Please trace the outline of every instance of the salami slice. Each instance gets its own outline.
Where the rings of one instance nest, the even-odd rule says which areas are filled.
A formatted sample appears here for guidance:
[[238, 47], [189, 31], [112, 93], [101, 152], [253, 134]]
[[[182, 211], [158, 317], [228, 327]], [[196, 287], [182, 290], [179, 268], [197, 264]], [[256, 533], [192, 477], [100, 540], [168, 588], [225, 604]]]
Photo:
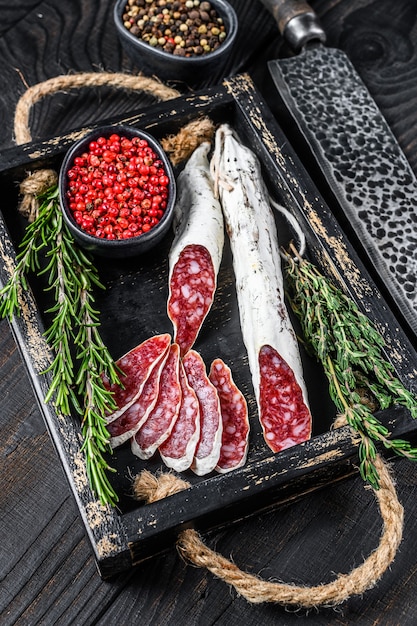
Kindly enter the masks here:
[[183, 360], [183, 364], [188, 382], [196, 394], [199, 402], [200, 414], [200, 438], [197, 445], [193, 462], [191, 469], [199, 476], [207, 474], [215, 468], [219, 459], [222, 436], [222, 424], [219, 398], [216, 389], [209, 379], [207, 375], [204, 363], [200, 355], [194, 350], [188, 351]]
[[147, 459], [151, 457], [162, 443], [169, 437], [175, 422], [178, 417], [181, 400], [181, 389], [179, 379], [179, 348], [177, 344], [172, 344], [170, 348], [168, 356], [161, 373], [158, 397], [154, 406], [147, 419], [139, 430], [137, 431], [132, 439], [132, 452], [141, 459]]
[[114, 412], [106, 417], [107, 422], [110, 423], [119, 417], [126, 409], [130, 407], [141, 394], [145, 382], [162, 355], [167, 351], [171, 342], [171, 336], [168, 334], [160, 334], [152, 337], [146, 340], [120, 358], [116, 363], [123, 373], [120, 377], [122, 386], [115, 384], [109, 384], [108, 380], [104, 375], [103, 380], [105, 387], [111, 391], [118, 409]]
[[[215, 174], [232, 251], [242, 335], [247, 351], [260, 420], [266, 437], [266, 442], [274, 451], [303, 441], [311, 436], [311, 420], [297, 339], [284, 300], [284, 286], [275, 221], [270, 206], [268, 195], [256, 156], [235, 137], [229, 126], [223, 125], [217, 130], [215, 153], [212, 163], [212, 169]], [[272, 411], [269, 405], [279, 403], [282, 399], [278, 393], [272, 393], [272, 380], [287, 380], [290, 370], [292, 374], [294, 383], [291, 387], [292, 394], [289, 402], [285, 401], [285, 417], [293, 436], [289, 437], [287, 429], [283, 429], [278, 418], [271, 419]], [[276, 358], [272, 358], [269, 347], [275, 351]]]
[[180, 408], [178, 418], [175, 423], [170, 436], [159, 448], [160, 455], [165, 464], [170, 468], [178, 472], [184, 471], [191, 466], [194, 456], [195, 451], [200, 435], [200, 413], [198, 400], [194, 391], [188, 383], [182, 363], [180, 363], [180, 383], [182, 395]]
[[169, 295], [167, 307], [167, 313], [173, 324], [174, 330], [174, 340], [180, 347], [182, 357], [193, 345], [214, 299], [217, 277], [222, 256], [224, 241], [224, 225], [220, 203], [214, 196], [207, 155], [210, 148], [210, 143], [202, 143], [193, 153], [177, 180], [177, 197], [174, 223], [175, 235], [169, 256]]
[[311, 419], [309, 410], [304, 401], [302, 390], [296, 380], [292, 370], [272, 346], [263, 346], [259, 355], [259, 363], [261, 375], [260, 397], [261, 419], [265, 439], [271, 449], [276, 452], [292, 446], [309, 438], [311, 429]]
[[158, 397], [161, 371], [166, 361], [169, 351], [167, 350], [159, 359], [155, 366], [146, 380], [141, 393], [137, 400], [128, 408], [115, 420], [110, 423], [107, 428], [110, 435], [110, 444], [113, 449], [121, 445], [131, 437], [143, 425], [154, 406]]
[[222, 474], [234, 469], [243, 466], [246, 462], [249, 439], [249, 424], [247, 403], [243, 395], [234, 382], [230, 368], [219, 358], [214, 360], [210, 368], [209, 379], [216, 388], [219, 396], [223, 428], [222, 440], [219, 459], [215, 469]]

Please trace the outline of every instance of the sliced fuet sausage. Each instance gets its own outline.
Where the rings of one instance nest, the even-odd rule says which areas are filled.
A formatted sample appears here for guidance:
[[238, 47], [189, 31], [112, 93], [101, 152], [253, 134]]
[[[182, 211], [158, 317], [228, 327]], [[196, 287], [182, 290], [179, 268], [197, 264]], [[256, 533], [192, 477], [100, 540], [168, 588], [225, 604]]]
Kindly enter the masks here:
[[132, 451], [135, 455], [142, 459], [147, 459], [151, 457], [157, 449], [169, 436], [176, 420], [178, 417], [181, 400], [181, 389], [179, 379], [179, 348], [177, 344], [172, 344], [170, 348], [168, 356], [161, 373], [158, 397], [156, 402], [152, 410], [144, 423], [134, 436], [131, 443]]
[[168, 314], [175, 327], [175, 341], [181, 346], [181, 354], [184, 355], [193, 345], [204, 320], [212, 304], [216, 285], [216, 278], [211, 256], [206, 247], [195, 244], [188, 244], [183, 250], [173, 270], [170, 281], [170, 295], [168, 303]]
[[169, 254], [169, 295], [167, 307], [167, 313], [173, 324], [174, 330], [174, 341], [179, 344], [182, 357], [192, 347], [214, 299], [217, 277], [222, 256], [224, 241], [224, 226], [223, 217], [219, 201], [214, 197], [213, 182], [210, 175], [208, 156], [211, 144], [204, 142], [194, 151], [177, 180], [177, 197], [174, 222], [175, 236]]
[[244, 465], [246, 461], [249, 441], [249, 423], [247, 403], [243, 395], [234, 382], [230, 368], [219, 358], [214, 360], [210, 368], [209, 379], [216, 388], [219, 397], [223, 427], [220, 454], [216, 469], [221, 474]]
[[187, 379], [189, 384], [196, 394], [199, 402], [200, 414], [200, 437], [196, 449], [192, 466], [192, 470], [198, 475], [205, 475], [212, 471], [216, 466], [219, 459], [220, 453], [222, 434], [222, 424], [219, 398], [216, 389], [207, 376], [205, 365], [203, 360], [199, 354], [194, 350], [188, 351], [183, 360], [183, 364]]
[[309, 410], [304, 401], [303, 394], [292, 370], [276, 350], [270, 346], [262, 346], [259, 356], [260, 372], [260, 391], [261, 423], [266, 442], [273, 451], [277, 452], [309, 439], [311, 432], [311, 418]]
[[107, 427], [110, 437], [110, 444], [113, 449], [121, 445], [131, 437], [142, 425], [146, 420], [157, 400], [159, 392], [161, 372], [168, 356], [169, 351], [168, 349], [158, 360], [146, 380], [140, 395], [119, 417], [110, 423]]
[[193, 460], [196, 447], [200, 437], [200, 412], [198, 399], [195, 392], [188, 383], [182, 363], [180, 362], [179, 376], [182, 396], [179, 414], [169, 437], [159, 448], [160, 455], [165, 464], [168, 467], [179, 472], [184, 471], [190, 467]]
[[131, 406], [140, 395], [144, 385], [152, 370], [158, 362], [159, 358], [167, 351], [171, 342], [171, 336], [168, 334], [161, 334], [149, 338], [117, 360], [116, 364], [123, 373], [119, 376], [122, 386], [115, 384], [110, 384], [107, 378], [103, 376], [104, 385], [113, 393], [113, 397], [118, 409], [106, 417], [108, 423], [112, 422]]

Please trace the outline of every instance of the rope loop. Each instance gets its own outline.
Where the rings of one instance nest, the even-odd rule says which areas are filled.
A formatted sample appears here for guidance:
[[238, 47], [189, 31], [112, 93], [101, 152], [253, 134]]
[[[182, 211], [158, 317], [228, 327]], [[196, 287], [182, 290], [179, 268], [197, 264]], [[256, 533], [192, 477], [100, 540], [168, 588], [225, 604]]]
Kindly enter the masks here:
[[[19, 100], [16, 108], [14, 120], [14, 132], [16, 143], [20, 145], [31, 141], [32, 137], [29, 125], [30, 111], [35, 104], [47, 96], [71, 89], [79, 89], [87, 87], [95, 88], [104, 86], [145, 93], [150, 95], [161, 101], [165, 101], [181, 96], [180, 92], [162, 83], [158, 79], [121, 73], [99, 72], [82, 73], [57, 76], [28, 88]], [[182, 128], [177, 135], [171, 135], [161, 142], [163, 148], [167, 153], [174, 166], [190, 156], [194, 149], [203, 141], [211, 139], [214, 131], [214, 126], [211, 120], [205, 116], [194, 120]], [[38, 197], [56, 183], [56, 179], [45, 189], [45, 180], [51, 181], [51, 170], [41, 170], [29, 176], [21, 185], [23, 196], [18, 209], [31, 223], [35, 220], [38, 213], [39, 204]]]
[[[353, 596], [361, 594], [374, 587], [393, 561], [402, 538], [403, 520], [403, 508], [398, 499], [394, 483], [387, 466], [380, 455], [376, 456], [375, 462], [380, 478], [380, 488], [374, 491], [383, 522], [383, 528], [378, 547], [374, 550], [362, 564], [347, 574], [340, 574], [331, 582], [314, 586], [302, 586], [280, 582], [270, 582], [243, 571], [231, 561], [206, 546], [199, 534], [193, 529], [184, 530], [178, 535], [177, 548], [180, 554], [185, 560], [198, 567], [207, 569], [215, 576], [231, 586], [250, 603], [257, 604], [266, 602], [306, 609], [322, 607], [333, 607], [341, 604]], [[133, 495], [138, 500], [153, 502], [178, 492], [189, 487], [189, 483], [179, 478], [172, 473], [161, 473], [157, 477], [145, 469], [133, 481]]]

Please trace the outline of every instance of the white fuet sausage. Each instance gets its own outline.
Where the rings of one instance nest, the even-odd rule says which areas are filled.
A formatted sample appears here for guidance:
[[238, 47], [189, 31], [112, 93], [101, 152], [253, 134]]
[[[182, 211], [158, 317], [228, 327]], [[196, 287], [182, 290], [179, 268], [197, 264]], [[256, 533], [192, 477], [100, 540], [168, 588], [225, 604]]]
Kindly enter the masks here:
[[275, 222], [258, 160], [252, 151], [242, 145], [228, 125], [223, 125], [217, 130], [215, 150], [211, 165], [221, 202], [232, 250], [242, 334], [247, 351], [254, 389], [265, 440], [272, 450], [277, 451], [305, 440], [311, 436], [311, 420], [297, 339], [284, 300], [284, 287]]
[[175, 236], [169, 255], [169, 296], [167, 310], [174, 327], [174, 341], [179, 344], [182, 357], [192, 347], [213, 301], [224, 242], [224, 226], [223, 217], [219, 201], [214, 197], [213, 182], [210, 176], [208, 154], [211, 145], [205, 141], [194, 151], [177, 180], [177, 196], [174, 221]]

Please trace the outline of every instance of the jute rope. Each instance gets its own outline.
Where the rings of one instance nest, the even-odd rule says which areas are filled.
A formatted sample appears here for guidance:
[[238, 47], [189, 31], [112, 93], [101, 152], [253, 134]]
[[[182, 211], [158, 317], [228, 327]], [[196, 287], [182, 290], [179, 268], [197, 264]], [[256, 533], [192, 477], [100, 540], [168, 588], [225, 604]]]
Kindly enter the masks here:
[[28, 88], [19, 101], [16, 108], [14, 122], [16, 143], [21, 144], [30, 142], [32, 138], [29, 126], [29, 116], [32, 107], [46, 96], [50, 96], [58, 92], [74, 89], [109, 86], [115, 88], [143, 92], [162, 100], [178, 97], [180, 92], [163, 84], [155, 79], [142, 76], [137, 76], [121, 73], [99, 72], [92, 72], [57, 76]]
[[[14, 121], [14, 133], [16, 143], [20, 145], [31, 141], [32, 137], [29, 124], [30, 118], [30, 111], [35, 104], [47, 96], [72, 89], [107, 87], [145, 93], [153, 96], [160, 101], [164, 101], [175, 98], [181, 95], [179, 91], [168, 86], [156, 79], [143, 76], [137, 76], [121, 73], [99, 72], [92, 72], [57, 76], [28, 88], [21, 97], [16, 107]], [[214, 130], [214, 125], [208, 117], [203, 117], [189, 123], [181, 129], [177, 135], [171, 135], [162, 141], [162, 146], [169, 156], [172, 163], [176, 165], [189, 156], [201, 141], [211, 140]], [[19, 187], [22, 197], [19, 210], [29, 221], [33, 221], [37, 215], [38, 205], [37, 197], [58, 182], [55, 170], [45, 169], [31, 172]]]
[[[197, 532], [192, 529], [183, 530], [178, 536], [177, 547], [183, 558], [198, 567], [205, 568], [231, 586], [250, 603], [256, 604], [265, 602], [300, 608], [313, 608], [335, 606], [344, 602], [352, 596], [361, 595], [375, 585], [393, 561], [402, 538], [403, 520], [403, 508], [398, 499], [393, 481], [387, 466], [379, 454], [374, 461], [380, 478], [380, 488], [374, 491], [383, 522], [383, 529], [378, 546], [362, 564], [347, 574], [339, 574], [336, 579], [328, 583], [309, 587], [279, 582], [270, 582], [243, 571], [228, 559], [207, 547]], [[151, 503], [189, 487], [190, 484], [171, 473], [162, 473], [157, 477], [145, 469], [133, 481], [133, 493], [135, 498]]]

